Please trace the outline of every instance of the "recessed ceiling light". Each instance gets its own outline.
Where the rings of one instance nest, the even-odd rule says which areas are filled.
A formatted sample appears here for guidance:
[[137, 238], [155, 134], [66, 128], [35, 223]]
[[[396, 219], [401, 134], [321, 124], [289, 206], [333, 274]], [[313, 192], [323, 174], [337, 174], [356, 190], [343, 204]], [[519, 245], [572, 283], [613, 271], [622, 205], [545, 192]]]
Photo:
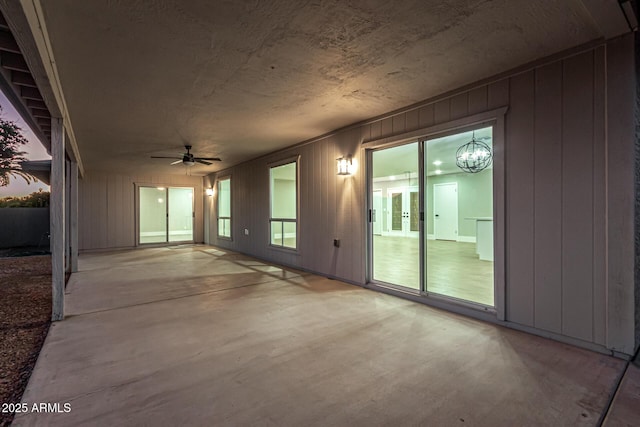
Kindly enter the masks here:
[[438, 160], [437, 160], [432, 163], [436, 166], [440, 166], [442, 163], [442, 161]]
[[437, 175], [439, 175], [443, 172], [439, 169], [438, 169], [433, 172]]

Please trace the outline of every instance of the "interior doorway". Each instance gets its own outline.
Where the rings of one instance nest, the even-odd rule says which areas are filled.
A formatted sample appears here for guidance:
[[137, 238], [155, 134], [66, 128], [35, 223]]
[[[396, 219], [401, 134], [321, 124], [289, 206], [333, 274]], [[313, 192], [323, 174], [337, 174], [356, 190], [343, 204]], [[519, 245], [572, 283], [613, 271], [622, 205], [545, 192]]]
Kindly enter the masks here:
[[436, 240], [445, 240], [456, 241], [458, 233], [458, 197], [457, 182], [448, 182], [444, 183], [434, 184], [433, 220], [434, 222], [434, 236]]
[[142, 245], [147, 244], [156, 244], [174, 242], [194, 242], [193, 232], [194, 228], [194, 202], [193, 197], [194, 189], [190, 187], [160, 187], [138, 186], [138, 243]]
[[373, 233], [375, 235], [382, 235], [383, 225], [383, 203], [382, 190], [378, 189], [373, 191], [373, 206], [372, 211]]
[[388, 195], [387, 199], [389, 206], [387, 207], [388, 217], [388, 221], [391, 225], [389, 234], [398, 236], [419, 237], [419, 212], [418, 187], [414, 186], [404, 186], [406, 187], [392, 188], [388, 189]]

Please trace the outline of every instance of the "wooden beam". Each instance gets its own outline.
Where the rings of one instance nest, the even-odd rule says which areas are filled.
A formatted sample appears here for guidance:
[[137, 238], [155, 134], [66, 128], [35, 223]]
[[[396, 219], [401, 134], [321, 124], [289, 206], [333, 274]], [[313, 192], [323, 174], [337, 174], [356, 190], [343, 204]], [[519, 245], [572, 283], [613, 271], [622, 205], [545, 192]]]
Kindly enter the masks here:
[[44, 101], [40, 101], [33, 99], [27, 99], [26, 102], [27, 107], [33, 108], [46, 109], [48, 110], [46, 103]]
[[11, 71], [11, 77], [12, 83], [17, 84], [15, 85], [37, 88], [37, 85], [35, 81], [29, 73], [22, 72], [18, 71]]
[[22, 54], [17, 43], [12, 35], [9, 31], [4, 31], [0, 30], [0, 51], [4, 51], [18, 54]]
[[64, 268], [65, 242], [65, 150], [63, 120], [55, 117], [51, 122], [52, 129], [51, 152], [51, 189], [50, 212], [50, 224], [52, 272], [52, 321], [64, 320], [64, 306], [65, 272]]
[[1, 12], [0, 15], [0, 28], [8, 30], [9, 28], [8, 24], [3, 14]]
[[42, 101], [42, 97], [38, 89], [24, 86], [22, 88], [21, 86], [20, 94], [22, 98]]
[[30, 72], [26, 62], [22, 55], [8, 52], [2, 52], [0, 56], [1, 58], [1, 63], [2, 67], [10, 70], [26, 72]]
[[[45, 109], [31, 108], [32, 113], [34, 117], [41, 118], [45, 118], [50, 119], [50, 113]], [[46, 124], [44, 127], [47, 127]]]
[[50, 119], [39, 117], [35, 119], [36, 120], [39, 126], [46, 126], [50, 123]]

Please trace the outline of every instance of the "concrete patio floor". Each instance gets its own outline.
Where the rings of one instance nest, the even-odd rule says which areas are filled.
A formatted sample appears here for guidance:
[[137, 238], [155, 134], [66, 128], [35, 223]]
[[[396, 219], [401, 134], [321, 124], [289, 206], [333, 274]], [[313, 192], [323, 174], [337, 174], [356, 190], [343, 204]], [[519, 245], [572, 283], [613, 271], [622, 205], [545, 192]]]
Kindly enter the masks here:
[[[626, 365], [622, 360], [435, 309], [426, 306], [299, 271], [272, 266], [239, 254], [201, 245], [87, 254], [80, 257], [80, 272], [72, 275], [67, 290], [67, 320], [53, 324], [25, 393], [23, 403], [70, 403], [69, 413], [30, 413], [17, 415], [13, 425], [275, 425], [279, 426], [464, 425], [491, 426], [536, 425], [598, 425]], [[636, 413], [631, 405], [630, 415], [623, 415], [622, 424]]]

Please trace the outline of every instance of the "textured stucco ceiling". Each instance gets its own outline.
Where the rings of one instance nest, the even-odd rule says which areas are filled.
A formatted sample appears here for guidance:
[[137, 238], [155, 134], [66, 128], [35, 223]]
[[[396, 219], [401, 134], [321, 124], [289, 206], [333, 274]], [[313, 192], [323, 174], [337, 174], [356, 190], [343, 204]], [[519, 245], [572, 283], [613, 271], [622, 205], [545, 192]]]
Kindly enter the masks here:
[[148, 159], [150, 155], [168, 155], [182, 152], [182, 146], [188, 142], [197, 156], [221, 156], [224, 162], [192, 168], [192, 174], [205, 174], [274, 150], [425, 99], [562, 50], [604, 36], [581, 0], [503, 0], [311, 1], [289, 0], [274, 1], [92, 0], [41, 1], [53, 51], [80, 151], [87, 170], [113, 170], [130, 173], [185, 173], [183, 166], [168, 166], [169, 161]]

